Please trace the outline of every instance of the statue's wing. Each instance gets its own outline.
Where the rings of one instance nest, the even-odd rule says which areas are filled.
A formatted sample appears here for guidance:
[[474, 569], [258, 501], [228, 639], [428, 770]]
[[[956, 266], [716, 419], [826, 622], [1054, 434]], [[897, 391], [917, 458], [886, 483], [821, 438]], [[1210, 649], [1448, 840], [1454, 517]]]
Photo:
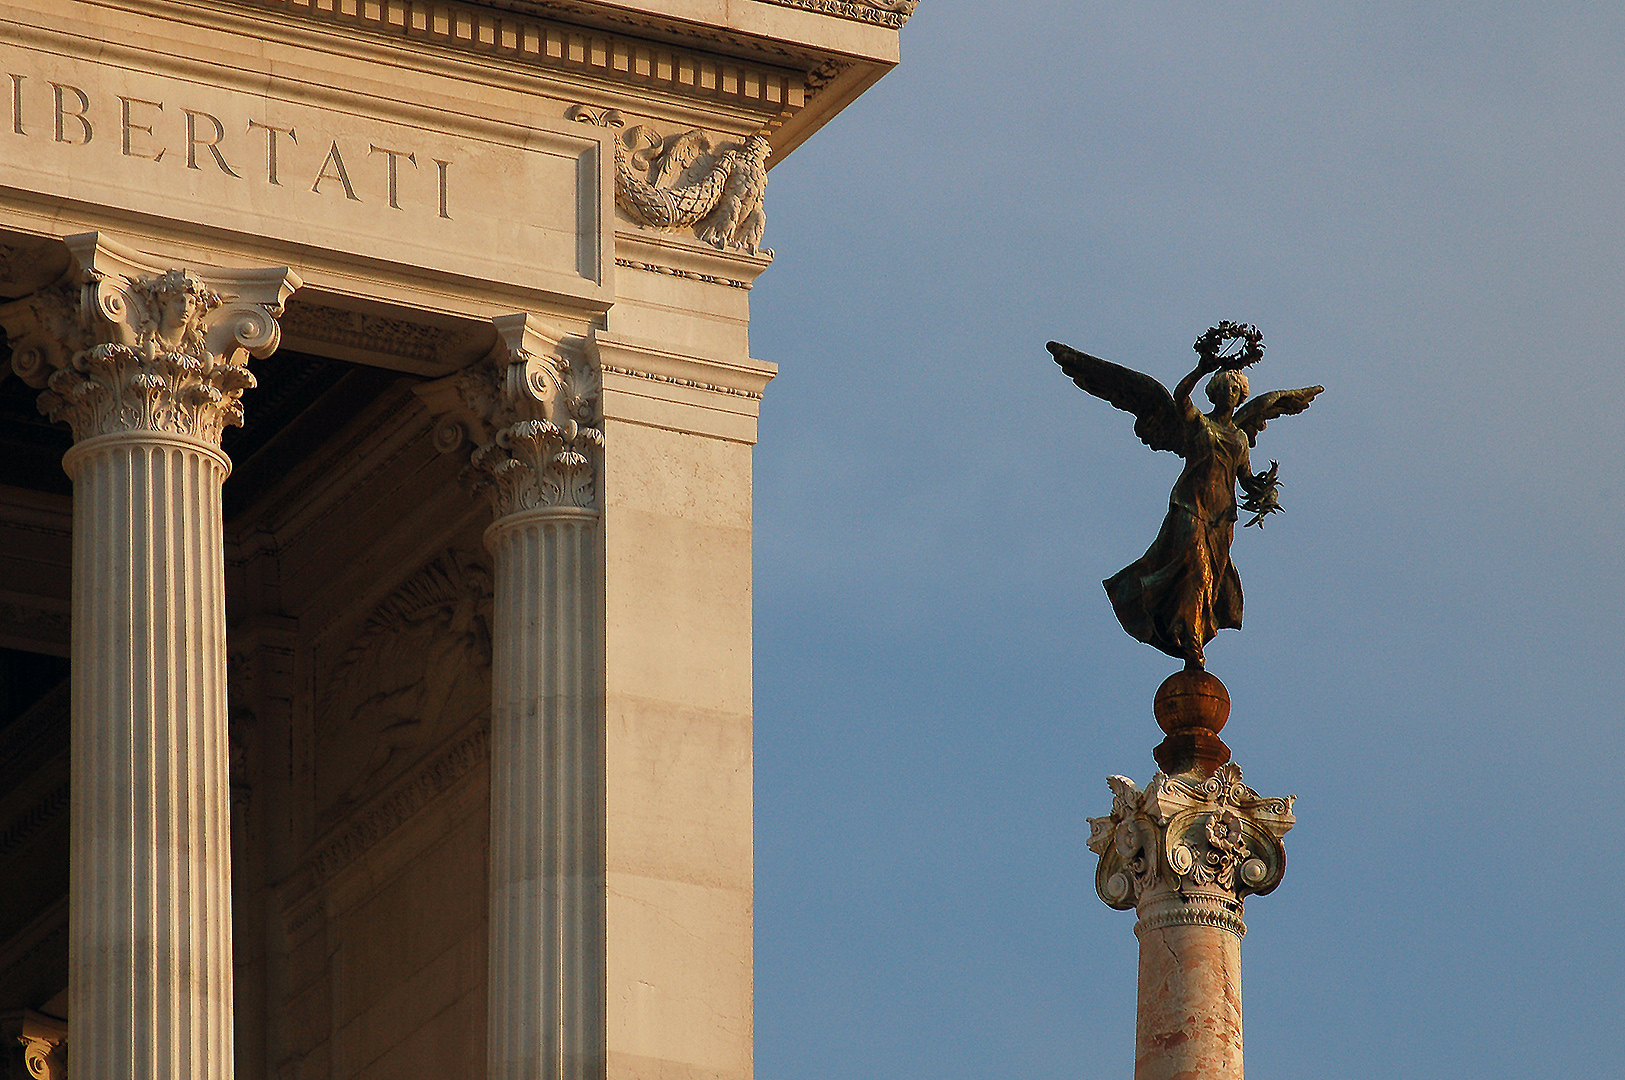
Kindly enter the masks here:
[[1172, 396], [1164, 386], [1150, 376], [1076, 350], [1058, 342], [1049, 342], [1047, 347], [1060, 367], [1080, 388], [1118, 408], [1136, 415], [1135, 434], [1152, 449], [1181, 453], [1185, 450], [1186, 425]]
[[1265, 428], [1267, 422], [1281, 416], [1301, 413], [1307, 409], [1315, 397], [1323, 391], [1324, 387], [1318, 386], [1268, 392], [1255, 397], [1236, 410], [1233, 420], [1237, 428], [1247, 433], [1250, 446], [1256, 446], [1257, 435]]

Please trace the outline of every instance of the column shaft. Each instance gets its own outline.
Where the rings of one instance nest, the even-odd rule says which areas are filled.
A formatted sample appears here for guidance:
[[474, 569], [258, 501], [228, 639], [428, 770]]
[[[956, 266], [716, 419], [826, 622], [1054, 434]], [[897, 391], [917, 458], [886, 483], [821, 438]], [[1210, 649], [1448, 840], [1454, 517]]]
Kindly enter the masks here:
[[64, 462], [74, 481], [72, 640], [72, 769], [70, 927], [70, 1047], [75, 1075], [112, 1080], [229, 1080], [233, 1075], [232, 980], [225, 626], [221, 486], [230, 464], [220, 452], [199, 440], [147, 431], [90, 438], [73, 447]]
[[1135, 1080], [1243, 1080], [1243, 1042], [1240, 953], [1240, 937], [1229, 929], [1204, 925], [1179, 924], [1150, 927], [1143, 924], [1137, 928], [1140, 944], [1135, 1067]]
[[603, 713], [598, 511], [561, 507], [513, 513], [498, 519], [485, 536], [494, 558], [493, 688], [491, 791], [488, 1074], [494, 1080], [590, 1080], [604, 1071]]

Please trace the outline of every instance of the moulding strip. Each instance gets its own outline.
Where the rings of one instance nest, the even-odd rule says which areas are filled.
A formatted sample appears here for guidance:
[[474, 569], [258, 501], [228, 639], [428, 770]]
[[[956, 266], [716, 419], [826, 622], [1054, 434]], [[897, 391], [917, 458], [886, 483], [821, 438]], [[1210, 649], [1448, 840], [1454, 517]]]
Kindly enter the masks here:
[[808, 83], [804, 74], [751, 62], [717, 57], [588, 28], [548, 22], [516, 14], [428, 0], [231, 0], [238, 5], [285, 13], [322, 24], [351, 27], [489, 57], [495, 57], [691, 97], [715, 100], [772, 116], [785, 116], [805, 106]]

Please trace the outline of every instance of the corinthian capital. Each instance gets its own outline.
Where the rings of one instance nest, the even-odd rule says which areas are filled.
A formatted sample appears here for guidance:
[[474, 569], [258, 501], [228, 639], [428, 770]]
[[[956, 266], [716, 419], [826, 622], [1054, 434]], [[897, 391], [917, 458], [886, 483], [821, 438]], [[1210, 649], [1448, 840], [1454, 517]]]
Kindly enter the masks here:
[[76, 441], [118, 432], [149, 431], [192, 436], [218, 447], [224, 426], [242, 424], [241, 393], [256, 384], [246, 360], [268, 357], [278, 346], [283, 303], [302, 283], [291, 269], [209, 269], [165, 268], [102, 235], [90, 232], [65, 238], [73, 260], [64, 279], [28, 297], [0, 306], [0, 322], [11, 341], [13, 370], [28, 384], [40, 389], [40, 412], [71, 425]]
[[1127, 777], [1113, 776], [1107, 779], [1114, 796], [1110, 815], [1089, 820], [1091, 834], [1088, 845], [1100, 858], [1095, 881], [1098, 893], [1108, 905], [1119, 910], [1137, 909], [1144, 924], [1198, 923], [1223, 926], [1242, 934], [1241, 911], [1246, 896], [1271, 892], [1285, 875], [1285, 850], [1281, 840], [1296, 822], [1291, 810], [1295, 798], [1264, 798], [1241, 783], [1241, 769], [1228, 762], [1207, 778], [1188, 773], [1172, 777], [1159, 771], [1143, 792]]
[[592, 508], [596, 505], [599, 462], [603, 439], [599, 410], [600, 377], [583, 350], [567, 347], [558, 335], [550, 334], [535, 317], [523, 314], [493, 318], [498, 343], [486, 357], [455, 375], [418, 387], [418, 395], [440, 419], [434, 439], [444, 453], [469, 449], [469, 479], [491, 498], [497, 518], [520, 511], [554, 507]]

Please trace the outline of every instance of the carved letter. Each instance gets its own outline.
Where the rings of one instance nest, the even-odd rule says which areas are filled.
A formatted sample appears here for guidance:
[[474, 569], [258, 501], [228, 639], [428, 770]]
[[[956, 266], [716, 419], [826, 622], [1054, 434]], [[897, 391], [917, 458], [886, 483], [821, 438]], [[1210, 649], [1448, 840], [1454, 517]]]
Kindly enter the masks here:
[[119, 99], [122, 106], [122, 152], [124, 156], [134, 156], [146, 158], [155, 162], [160, 161], [168, 148], [159, 148], [156, 154], [143, 154], [132, 152], [131, 131], [140, 131], [150, 136], [154, 133], [152, 127], [132, 123], [131, 112], [131, 104], [153, 106], [162, 112], [164, 103], [126, 97], [121, 95]]
[[12, 85], [12, 100], [13, 126], [15, 134], [26, 135], [22, 120], [22, 95], [21, 86], [26, 76], [15, 74], [10, 74]]
[[389, 204], [392, 208], [400, 209], [397, 199], [398, 189], [398, 158], [405, 157], [417, 169], [417, 164], [414, 153], [389, 149], [370, 144], [370, 153], [384, 153], [387, 157], [387, 168]]
[[261, 129], [267, 131], [267, 170], [268, 180], [271, 184], [279, 186], [277, 162], [277, 149], [276, 138], [277, 134], [286, 134], [292, 142], [297, 143], [295, 130], [291, 128], [279, 128], [251, 120], [248, 123], [248, 130]]
[[[352, 201], [360, 201], [354, 192], [335, 140], [311, 189], [319, 194], [319, 185], [323, 179], [338, 180], [344, 187], [346, 198]], [[335, 172], [329, 173], [329, 166], [333, 167]]]
[[[225, 133], [221, 121], [212, 115], [205, 112], [183, 109], [186, 116], [187, 154], [187, 168], [198, 169], [196, 161], [196, 150], [200, 145], [208, 149], [221, 170], [228, 175], [241, 178], [230, 167], [217, 147]], [[208, 141], [200, 141], [196, 134], [196, 119], [201, 116], [212, 123], [215, 133], [213, 139]]]
[[[93, 133], [92, 126], [86, 116], [90, 102], [85, 93], [77, 87], [52, 82], [55, 104], [55, 141], [75, 145], [84, 145], [91, 141]], [[64, 136], [64, 120], [69, 117], [76, 119], [81, 125], [84, 137], [76, 143]], [[78, 98], [80, 109], [76, 112], [68, 112], [65, 106], [64, 90], [70, 92]]]
[[448, 204], [448, 194], [447, 171], [451, 162], [433, 159], [438, 168], [439, 188], [439, 217], [449, 219]]

